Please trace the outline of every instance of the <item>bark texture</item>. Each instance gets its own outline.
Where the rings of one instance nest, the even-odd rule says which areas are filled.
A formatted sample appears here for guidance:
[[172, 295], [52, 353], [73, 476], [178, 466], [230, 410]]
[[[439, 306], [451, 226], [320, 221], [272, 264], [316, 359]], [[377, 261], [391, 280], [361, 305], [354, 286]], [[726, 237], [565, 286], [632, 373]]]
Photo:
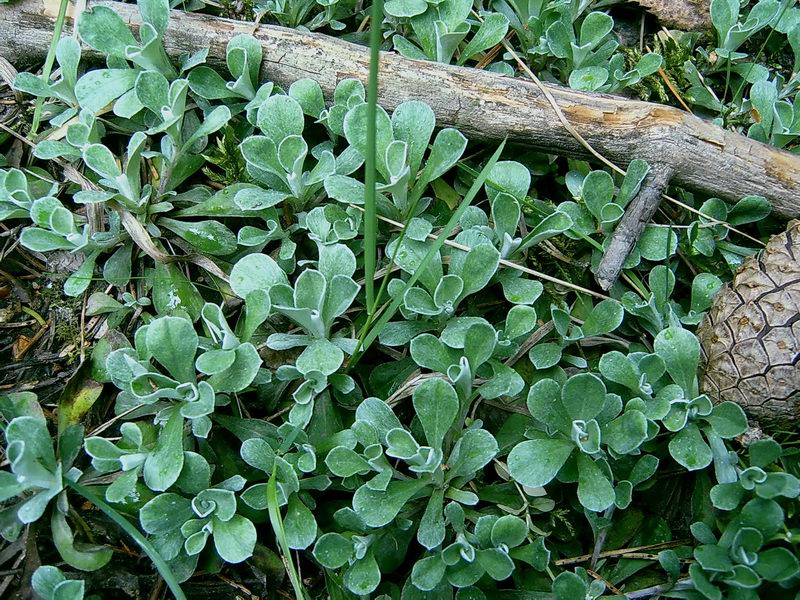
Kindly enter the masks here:
[[615, 229], [610, 243], [601, 261], [595, 276], [597, 281], [604, 290], [610, 289], [621, 274], [625, 262], [632, 251], [636, 246], [644, 229], [655, 213], [668, 186], [672, 173], [671, 168], [654, 165], [643, 183], [639, 193], [626, 209], [625, 214]]
[[667, 27], [686, 31], [711, 30], [710, 7], [711, 0], [633, 0], [633, 2], [641, 6], [656, 17], [661, 24]]
[[[606, 95], [579, 92], [558, 86], [547, 86], [568, 119], [593, 147], [617, 164], [626, 165], [637, 157], [672, 169], [672, 183], [734, 202], [751, 193], [768, 197], [777, 212], [786, 216], [800, 216], [800, 157], [760, 143], [721, 128], [676, 108]], [[588, 158], [589, 154], [562, 125], [541, 90], [533, 82], [478, 70], [407, 59], [393, 53], [382, 54], [379, 101], [390, 111], [405, 100], [423, 100], [433, 107], [439, 126], [455, 126], [471, 139], [496, 140], [505, 139], [560, 156]], [[261, 75], [286, 88], [299, 78], [314, 78], [329, 99], [337, 83], [346, 78], [368, 79], [369, 49], [321, 34], [305, 33], [274, 26], [261, 26], [205, 15], [173, 11], [165, 43], [170, 56], [209, 47], [209, 64], [224, 68], [226, 42], [239, 33], [252, 33], [262, 43], [265, 57]], [[20, 0], [0, 10], [0, 54], [20, 66], [39, 60], [47, 53], [59, 0]], [[135, 28], [140, 19], [135, 6], [117, 2], [88, 0], [87, 9], [103, 4], [114, 9]]]

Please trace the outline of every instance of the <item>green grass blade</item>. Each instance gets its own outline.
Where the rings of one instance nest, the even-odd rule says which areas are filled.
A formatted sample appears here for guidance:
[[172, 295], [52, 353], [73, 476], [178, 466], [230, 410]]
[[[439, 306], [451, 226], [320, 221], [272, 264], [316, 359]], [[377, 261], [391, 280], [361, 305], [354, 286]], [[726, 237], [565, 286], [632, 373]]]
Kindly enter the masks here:
[[187, 600], [181, 588], [180, 584], [167, 563], [142, 533], [116, 510], [87, 488], [77, 483], [65, 479], [66, 484], [77, 493], [96, 506], [130, 536], [142, 549], [154, 564], [174, 596], [178, 600]]
[[431, 244], [419, 267], [406, 282], [404, 287], [384, 311], [365, 336], [358, 355], [353, 357], [349, 365], [351, 367], [356, 364], [361, 357], [375, 340], [384, 326], [388, 323], [398, 309], [407, 290], [414, 285], [427, 266], [440, 249], [446, 240], [458, 224], [461, 217], [483, 186], [489, 173], [501, 155], [505, 145], [505, 141], [503, 141], [477, 177], [460, 204], [438, 236]]
[[296, 597], [299, 600], [307, 600], [309, 597], [304, 587], [292, 561], [291, 552], [289, 548], [280, 511], [277, 494], [276, 471], [274, 468], [267, 485], [267, 501], [269, 518], [277, 541], [280, 548], [284, 564]]
[[[56, 48], [61, 37], [67, 8], [69, 4], [69, 0], [61, 0], [57, 17], [55, 22], [53, 36], [43, 68], [43, 72], [41, 77], [45, 84], [48, 84], [55, 58]], [[29, 137], [33, 138], [37, 132], [40, 122], [45, 98], [39, 97], [36, 101]]]
[[380, 63], [381, 28], [383, 13], [383, 0], [373, 0], [371, 11], [370, 50], [370, 65], [367, 95], [367, 118], [365, 172], [364, 260], [366, 301], [368, 314], [372, 314], [375, 307], [374, 275], [376, 270], [377, 256], [377, 224], [376, 191], [377, 176], [376, 169], [376, 123], [379, 67]]

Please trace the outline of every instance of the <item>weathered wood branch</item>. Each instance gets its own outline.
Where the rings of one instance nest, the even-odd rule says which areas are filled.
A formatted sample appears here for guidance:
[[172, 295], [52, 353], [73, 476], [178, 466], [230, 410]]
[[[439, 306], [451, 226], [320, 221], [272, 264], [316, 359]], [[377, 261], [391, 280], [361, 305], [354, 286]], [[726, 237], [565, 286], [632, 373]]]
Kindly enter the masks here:
[[[800, 216], [800, 157], [754, 141], [671, 107], [606, 95], [579, 92], [558, 86], [548, 86], [567, 118], [594, 148], [622, 166], [637, 158], [672, 169], [672, 183], [732, 201], [752, 193], [768, 197], [777, 212], [786, 216]], [[510, 141], [555, 154], [587, 159], [589, 153], [564, 129], [541, 90], [532, 82], [488, 72], [407, 59], [393, 53], [383, 53], [379, 100], [389, 111], [406, 100], [423, 100], [433, 107], [439, 126], [455, 126], [471, 139], [498, 140], [507, 137]], [[315, 78], [329, 99], [338, 81], [347, 78], [367, 79], [370, 55], [366, 48], [324, 35], [306, 33], [273, 26], [259, 26], [206, 15], [173, 11], [164, 43], [171, 57], [209, 47], [208, 63], [224, 68], [226, 44], [234, 35], [252, 32], [264, 48], [263, 76], [284, 87], [301, 78]], [[44, 57], [51, 38], [58, 0], [20, 0], [0, 10], [0, 54], [21, 66]], [[139, 20], [136, 6], [116, 2], [88, 0], [88, 9], [103, 4], [111, 7], [135, 27]]]
[[672, 175], [671, 168], [660, 165], [654, 165], [644, 181], [640, 191], [627, 208], [622, 219], [616, 227], [609, 245], [598, 267], [595, 277], [602, 289], [607, 290], [611, 288], [621, 274], [625, 262], [637, 244], [646, 226], [657, 210]]

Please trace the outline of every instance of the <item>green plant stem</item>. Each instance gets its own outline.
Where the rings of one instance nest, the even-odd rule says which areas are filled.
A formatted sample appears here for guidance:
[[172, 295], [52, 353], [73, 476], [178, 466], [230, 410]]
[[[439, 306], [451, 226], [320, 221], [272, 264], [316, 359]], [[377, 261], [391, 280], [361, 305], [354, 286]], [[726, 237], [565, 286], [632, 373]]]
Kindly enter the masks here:
[[77, 493], [96, 506], [130, 536], [142, 549], [154, 564], [174, 596], [178, 600], [187, 600], [177, 579], [167, 563], [142, 533], [112, 507], [87, 488], [75, 482], [65, 479], [65, 483]]
[[377, 226], [376, 189], [377, 178], [376, 167], [377, 160], [376, 125], [378, 86], [380, 60], [381, 28], [383, 12], [383, 0], [373, 0], [371, 11], [370, 46], [370, 65], [367, 95], [367, 119], [366, 142], [365, 173], [364, 264], [366, 278], [365, 283], [367, 310], [370, 315], [374, 312], [375, 304], [374, 276], [377, 262]]
[[[55, 22], [52, 40], [45, 61], [41, 78], [47, 84], [48, 84], [55, 58], [56, 49], [62, 33], [66, 12], [69, 2], [68, 0], [61, 0], [57, 17]], [[40, 123], [43, 109], [44, 97], [37, 98], [29, 136], [31, 138], [35, 137]]]
[[292, 561], [291, 552], [288, 546], [283, 522], [278, 504], [276, 474], [276, 468], [275, 466], [267, 485], [267, 500], [269, 517], [276, 539], [280, 548], [284, 565], [288, 575], [296, 597], [299, 600], [305, 600], [309, 597], [303, 585], [299, 575]]

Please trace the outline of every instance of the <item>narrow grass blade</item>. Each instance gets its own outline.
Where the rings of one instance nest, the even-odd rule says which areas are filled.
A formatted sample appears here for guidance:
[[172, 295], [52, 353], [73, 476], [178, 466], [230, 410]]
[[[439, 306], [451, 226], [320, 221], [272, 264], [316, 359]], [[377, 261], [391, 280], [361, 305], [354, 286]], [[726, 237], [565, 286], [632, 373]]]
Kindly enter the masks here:
[[380, 63], [381, 25], [383, 18], [383, 0], [373, 0], [371, 11], [370, 50], [370, 65], [367, 95], [367, 117], [365, 175], [364, 263], [366, 280], [365, 289], [368, 314], [372, 314], [375, 307], [374, 275], [376, 270], [377, 256], [377, 228], [376, 185], [377, 181], [376, 164], [377, 145], [376, 140], [376, 123], [379, 67]]
[[166, 562], [141, 532], [116, 510], [87, 488], [77, 483], [65, 479], [66, 484], [77, 493], [96, 506], [130, 536], [142, 549], [154, 564], [174, 596], [176, 600], [187, 600], [177, 579]]
[[350, 366], [354, 365], [375, 340], [382, 329], [394, 315], [402, 302], [406, 291], [415, 284], [419, 277], [456, 227], [461, 217], [483, 186], [489, 173], [501, 155], [505, 145], [505, 141], [503, 141], [477, 177], [460, 204], [440, 233], [435, 241], [433, 241], [415, 273], [406, 281], [405, 285], [375, 323], [365, 337], [360, 352], [358, 356], [353, 357]]
[[280, 548], [284, 564], [296, 597], [299, 600], [307, 600], [309, 597], [303, 586], [299, 575], [292, 561], [291, 554], [288, 544], [278, 502], [277, 493], [276, 472], [273, 468], [273, 472], [268, 482], [267, 489], [267, 500], [269, 517], [275, 536]]
[[[69, 0], [61, 0], [54, 27], [53, 36], [43, 68], [43, 72], [41, 77], [45, 84], [49, 83], [50, 76], [55, 59], [56, 49], [61, 36], [65, 19], [67, 6], [69, 5]], [[37, 131], [40, 123], [45, 97], [37, 98], [29, 136], [33, 138]]]

